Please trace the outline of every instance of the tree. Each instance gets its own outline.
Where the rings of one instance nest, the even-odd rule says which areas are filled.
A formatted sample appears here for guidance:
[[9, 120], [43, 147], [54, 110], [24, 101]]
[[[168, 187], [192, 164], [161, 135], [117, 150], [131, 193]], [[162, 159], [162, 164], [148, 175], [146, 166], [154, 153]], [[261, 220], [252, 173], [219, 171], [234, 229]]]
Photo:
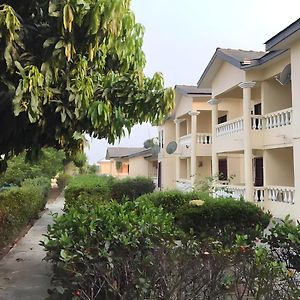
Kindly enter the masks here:
[[87, 133], [96, 138], [107, 138], [110, 143], [124, 134], [125, 128], [129, 130], [136, 123], [147, 122], [158, 123], [173, 107], [174, 93], [172, 89], [165, 89], [162, 75], [158, 72], [151, 78], [144, 76], [145, 57], [142, 48], [144, 28], [136, 22], [134, 15], [130, 8], [130, 0], [22, 0], [4, 0], [0, 6], [0, 152], [4, 159], [25, 149], [29, 156], [35, 157], [43, 145], [66, 150], [68, 155], [82, 148], [82, 139], [73, 139], [74, 133], [81, 134]]

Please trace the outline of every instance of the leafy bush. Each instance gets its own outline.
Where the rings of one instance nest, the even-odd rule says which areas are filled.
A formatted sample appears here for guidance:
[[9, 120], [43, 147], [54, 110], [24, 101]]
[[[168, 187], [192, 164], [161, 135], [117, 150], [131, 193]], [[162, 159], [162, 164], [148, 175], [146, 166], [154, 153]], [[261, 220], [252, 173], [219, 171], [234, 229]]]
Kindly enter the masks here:
[[37, 187], [41, 189], [42, 190], [43, 202], [45, 206], [51, 187], [51, 182], [49, 178], [45, 177], [35, 177], [37, 178], [29, 179], [25, 179], [22, 186], [24, 187], [28, 187], [32, 186], [33, 187]]
[[120, 180], [116, 180], [113, 184], [111, 194], [113, 199], [119, 202], [121, 202], [125, 200], [134, 200], [136, 199], [140, 196], [144, 194], [151, 193], [153, 192], [155, 188], [155, 184], [153, 183], [152, 179], [145, 177], [137, 177], [131, 178], [130, 177]]
[[16, 187], [6, 191], [0, 192], [0, 235], [1, 237], [0, 242], [0, 246], [4, 246], [15, 238], [19, 231], [33, 218], [37, 217], [38, 212], [43, 208], [45, 203], [44, 196], [45, 190], [41, 187], [36, 185], [31, 182], [30, 185], [27, 181], [28, 184], [22, 187]]
[[68, 185], [71, 181], [72, 180], [72, 176], [68, 174], [64, 173], [60, 173], [58, 176], [57, 180], [57, 184], [60, 189], [62, 189]]
[[187, 204], [180, 209], [176, 216], [176, 224], [178, 225], [187, 232], [193, 231], [198, 236], [202, 238], [211, 237], [226, 243], [230, 244], [234, 241], [237, 234], [244, 234], [248, 235], [249, 239], [254, 239], [262, 230], [268, 226], [271, 217], [269, 213], [265, 213], [258, 207], [254, 204], [240, 200], [240, 201], [229, 198], [207, 199], [201, 206]]
[[98, 203], [109, 201], [111, 198], [111, 189], [112, 185], [115, 181], [113, 177], [108, 176], [86, 175], [80, 175], [73, 178], [68, 185], [65, 190], [65, 209], [67, 210], [73, 207], [89, 206], [93, 206]]
[[300, 226], [299, 222], [296, 223], [287, 216], [283, 221], [273, 221], [273, 227], [271, 227], [269, 233], [266, 234], [263, 241], [268, 244], [275, 258], [280, 261], [285, 263], [288, 267], [300, 271]]
[[144, 195], [138, 198], [138, 200], [147, 200], [151, 202], [156, 206], [159, 207], [159, 206], [163, 208], [166, 212], [175, 214], [182, 206], [186, 204], [190, 201], [199, 199], [200, 200], [204, 200], [211, 199], [211, 197], [206, 193], [201, 192], [197, 191], [189, 192], [188, 193], [179, 191], [177, 190], [171, 190], [169, 191], [155, 192], [150, 194]]
[[[120, 299], [115, 297], [119, 294], [127, 295], [126, 299], [145, 299], [137, 297], [135, 293], [142, 290], [145, 282], [144, 278], [152, 274], [146, 274], [151, 268], [151, 262], [147, 260], [149, 251], [151, 252], [160, 245], [167, 246], [169, 242], [173, 240], [174, 231], [173, 224], [173, 217], [166, 214], [161, 208], [157, 208], [148, 202], [138, 201], [129, 201], [124, 204], [112, 203], [104, 205], [98, 205], [91, 209], [70, 209], [65, 215], [56, 218], [53, 226], [49, 231], [43, 244], [47, 252], [46, 259], [52, 261], [56, 266], [56, 283], [60, 287], [56, 290], [62, 294], [58, 299], [69, 299], [76, 294], [86, 295], [84, 299]], [[139, 267], [143, 264], [143, 268]]]
[[8, 162], [8, 166], [6, 172], [0, 176], [0, 186], [6, 183], [13, 184], [20, 186], [25, 179], [39, 177], [43, 176], [50, 178], [54, 176], [63, 169], [63, 161], [66, 155], [61, 151], [51, 148], [43, 148], [41, 156], [36, 162], [26, 162], [25, 156], [26, 156], [25, 152], [24, 152], [17, 156], [12, 157]]

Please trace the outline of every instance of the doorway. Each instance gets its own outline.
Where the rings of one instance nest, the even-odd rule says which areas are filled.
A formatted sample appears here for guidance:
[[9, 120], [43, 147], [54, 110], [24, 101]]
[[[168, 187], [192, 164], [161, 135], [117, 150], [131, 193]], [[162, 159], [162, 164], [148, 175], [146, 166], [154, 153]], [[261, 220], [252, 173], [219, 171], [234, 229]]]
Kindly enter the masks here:
[[256, 157], [258, 158], [254, 158], [254, 167], [255, 173], [254, 186], [260, 187], [264, 185], [263, 170], [263, 158], [261, 157]]

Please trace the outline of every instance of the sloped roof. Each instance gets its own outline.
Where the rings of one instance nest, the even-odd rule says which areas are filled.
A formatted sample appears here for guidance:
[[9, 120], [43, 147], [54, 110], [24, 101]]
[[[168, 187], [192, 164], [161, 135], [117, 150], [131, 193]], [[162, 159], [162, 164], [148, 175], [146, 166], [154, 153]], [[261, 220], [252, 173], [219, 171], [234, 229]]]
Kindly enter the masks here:
[[287, 42], [288, 43], [297, 40], [299, 40], [300, 33], [299, 28], [300, 30], [300, 18], [285, 28], [265, 42], [265, 46], [267, 51], [275, 50], [279, 50], [286, 49]]
[[181, 94], [186, 95], [202, 95], [206, 96], [207, 95], [211, 95], [211, 89], [205, 89], [196, 87], [198, 86], [186, 85], [176, 85], [175, 88], [175, 90]]
[[109, 160], [109, 159], [120, 158], [124, 158], [129, 156], [140, 152], [145, 150], [145, 148], [143, 147], [108, 147], [107, 149], [106, 156], [105, 158]]
[[213, 79], [214, 75], [219, 69], [224, 61], [229, 63], [237, 68], [242, 69], [246, 69], [256, 67], [266, 63], [273, 59], [278, 57], [286, 51], [284, 50], [275, 51], [269, 52], [258, 51], [235, 49], [227, 49], [217, 48], [214, 54], [206, 68], [200, 78], [198, 82], [198, 88], [209, 88], [211, 85], [211, 80]]

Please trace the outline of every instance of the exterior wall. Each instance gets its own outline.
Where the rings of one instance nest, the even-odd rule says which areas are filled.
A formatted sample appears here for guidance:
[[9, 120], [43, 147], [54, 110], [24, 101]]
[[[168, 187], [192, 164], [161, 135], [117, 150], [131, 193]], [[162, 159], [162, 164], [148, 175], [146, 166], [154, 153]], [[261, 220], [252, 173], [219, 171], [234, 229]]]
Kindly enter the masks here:
[[223, 116], [223, 115], [227, 114], [227, 119], [228, 121], [234, 119], [241, 117], [242, 117], [243, 113], [242, 104], [242, 99], [240, 98], [220, 98], [220, 102], [218, 110], [219, 110], [219, 117]]
[[129, 159], [129, 176], [132, 177], [140, 176], [144, 176], [148, 177], [149, 171], [149, 162], [142, 157], [135, 157]]
[[211, 157], [203, 156], [198, 156], [196, 160], [197, 167], [196, 172], [197, 176], [196, 183], [198, 182], [198, 183], [202, 181], [211, 176]]
[[227, 155], [228, 175], [228, 176], [230, 183], [231, 184], [235, 185], [244, 184], [244, 166], [243, 155], [239, 154], [232, 154], [228, 156]]
[[287, 186], [294, 187], [294, 171], [293, 150], [290, 146], [290, 148], [281, 148], [269, 150], [264, 151], [265, 180], [265, 185], [278, 186]]
[[166, 157], [161, 160], [161, 188], [162, 190], [173, 189], [176, 187], [176, 178], [175, 180], [176, 169], [175, 156], [168, 156], [170, 157]]
[[175, 117], [177, 118], [181, 117], [181, 116], [186, 114], [190, 111], [192, 110], [192, 105], [193, 99], [192, 97], [182, 96], [179, 99], [177, 106], [176, 104]]
[[270, 79], [272, 80], [263, 81], [262, 84], [262, 114], [267, 114], [276, 111], [282, 110], [291, 107], [292, 105], [291, 85], [290, 83], [284, 86], [283, 86], [278, 82], [274, 79]]
[[122, 166], [120, 170], [117, 170], [116, 167], [116, 162], [115, 160], [112, 160], [108, 161], [103, 161], [99, 163], [99, 173], [113, 176], [119, 178], [127, 177], [129, 175], [128, 171], [128, 167], [129, 163], [128, 160], [124, 161], [122, 161]]
[[226, 62], [224, 62], [215, 77], [212, 82], [212, 93], [213, 97], [217, 97], [218, 99], [218, 95], [228, 90], [242, 82], [245, 81], [245, 72], [237, 68]]
[[197, 133], [211, 133], [211, 112], [209, 111], [201, 111], [199, 115], [197, 117]]

